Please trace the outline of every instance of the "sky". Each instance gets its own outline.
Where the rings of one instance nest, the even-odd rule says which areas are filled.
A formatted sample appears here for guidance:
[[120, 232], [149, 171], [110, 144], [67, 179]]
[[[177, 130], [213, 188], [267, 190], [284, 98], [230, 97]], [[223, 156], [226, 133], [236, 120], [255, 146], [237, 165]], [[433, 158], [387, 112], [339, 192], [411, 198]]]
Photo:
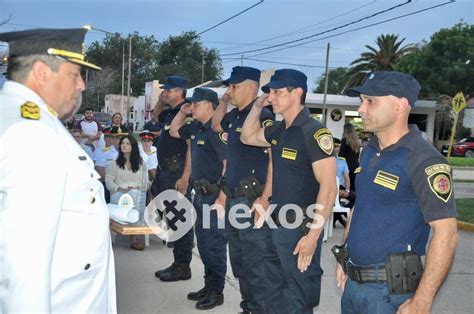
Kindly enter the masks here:
[[[242, 64], [263, 69], [293, 68], [304, 72], [308, 77], [309, 88], [314, 87], [316, 79], [324, 72], [327, 44], [330, 43], [329, 68], [347, 66], [366, 50], [365, 45], [375, 46], [375, 39], [382, 34], [398, 34], [400, 38], [406, 38], [404, 43], [409, 44], [427, 40], [441, 28], [448, 28], [462, 21], [474, 25], [474, 0], [458, 0], [452, 3], [448, 0], [354, 0], [257, 0], [81, 0], [42, 1], [12, 0], [0, 0], [0, 21], [12, 17], [8, 23], [0, 27], [0, 32], [42, 27], [51, 28], [76, 28], [88, 24], [98, 29], [126, 34], [136, 31], [141, 35], [153, 35], [159, 41], [191, 30], [201, 32], [256, 4], [253, 8], [219, 26], [201, 34], [201, 40], [205, 47], [218, 49], [222, 58], [224, 70], [223, 78], [228, 78], [233, 67]], [[92, 30], [86, 37], [86, 45], [96, 40], [101, 42], [106, 34]], [[419, 13], [389, 21], [384, 21], [444, 3], [448, 4]], [[278, 51], [273, 50], [289, 46], [280, 44], [294, 40], [299, 46]], [[275, 48], [251, 52], [250, 50], [267, 48], [271, 45], [282, 45]], [[313, 36], [306, 40], [296, 41], [306, 36]], [[0, 43], [0, 48], [6, 49], [6, 43]], [[383, 13], [376, 13], [398, 6]]]

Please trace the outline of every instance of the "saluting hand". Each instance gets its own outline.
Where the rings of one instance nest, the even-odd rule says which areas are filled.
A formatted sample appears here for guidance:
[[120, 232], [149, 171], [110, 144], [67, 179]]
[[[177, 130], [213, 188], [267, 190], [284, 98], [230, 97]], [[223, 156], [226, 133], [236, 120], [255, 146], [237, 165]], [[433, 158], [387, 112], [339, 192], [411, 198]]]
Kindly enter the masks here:
[[193, 104], [191, 103], [186, 103], [182, 105], [180, 109], [180, 112], [184, 114], [184, 115], [188, 115], [192, 113], [192, 108]]
[[302, 272], [306, 271], [311, 263], [313, 256], [317, 246], [317, 239], [314, 234], [310, 231], [307, 235], [303, 236], [298, 242], [294, 250], [293, 254], [298, 255], [297, 264], [298, 269]]
[[271, 105], [270, 101], [269, 103], [268, 100], [269, 94], [267, 93], [265, 93], [258, 97], [255, 104], [258, 108], [263, 108], [263, 107]]

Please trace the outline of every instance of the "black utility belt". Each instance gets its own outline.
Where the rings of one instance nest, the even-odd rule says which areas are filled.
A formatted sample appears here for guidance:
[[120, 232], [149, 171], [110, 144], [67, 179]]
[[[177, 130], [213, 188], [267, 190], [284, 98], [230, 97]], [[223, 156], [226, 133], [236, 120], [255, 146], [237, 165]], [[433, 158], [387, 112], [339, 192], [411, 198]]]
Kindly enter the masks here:
[[423, 274], [423, 265], [420, 256], [412, 252], [406, 252], [402, 253], [393, 253], [388, 255], [384, 264], [373, 266], [358, 266], [351, 264], [350, 259], [346, 259], [344, 270], [350, 279], [359, 283], [386, 283], [389, 289], [391, 294], [401, 294], [414, 293], [416, 290]]
[[201, 194], [206, 196], [207, 195], [220, 191], [220, 186], [216, 183], [210, 183], [208, 180], [204, 179], [200, 179], [202, 180], [197, 180], [192, 182], [192, 186], [196, 192], [196, 193]]

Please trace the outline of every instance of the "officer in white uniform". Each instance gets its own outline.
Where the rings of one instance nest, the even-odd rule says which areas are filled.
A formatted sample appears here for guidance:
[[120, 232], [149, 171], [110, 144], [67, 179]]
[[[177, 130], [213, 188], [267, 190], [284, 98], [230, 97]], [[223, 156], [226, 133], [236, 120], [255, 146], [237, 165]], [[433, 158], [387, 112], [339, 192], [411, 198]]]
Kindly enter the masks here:
[[[84, 60], [83, 43], [86, 29], [38, 29], [0, 34], [0, 41], [9, 42], [8, 79], [0, 93], [1, 114], [0, 125], [0, 192], [4, 196], [2, 214], [4, 228], [1, 246], [6, 246], [5, 261], [8, 284], [6, 300], [6, 312], [103, 313], [116, 313], [116, 299], [114, 261], [109, 230], [109, 219], [102, 186], [92, 161], [64, 127], [59, 119], [70, 114], [85, 85], [81, 77], [80, 66], [95, 69], [101, 69]], [[29, 145], [18, 145], [17, 139], [29, 137]]]

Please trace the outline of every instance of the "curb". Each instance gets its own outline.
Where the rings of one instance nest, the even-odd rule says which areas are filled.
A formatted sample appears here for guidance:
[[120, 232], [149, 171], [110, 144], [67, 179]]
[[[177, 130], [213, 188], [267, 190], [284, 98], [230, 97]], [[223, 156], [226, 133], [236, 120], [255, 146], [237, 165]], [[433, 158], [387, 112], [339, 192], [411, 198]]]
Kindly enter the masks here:
[[458, 229], [464, 231], [474, 233], [474, 224], [461, 221], [458, 221]]

